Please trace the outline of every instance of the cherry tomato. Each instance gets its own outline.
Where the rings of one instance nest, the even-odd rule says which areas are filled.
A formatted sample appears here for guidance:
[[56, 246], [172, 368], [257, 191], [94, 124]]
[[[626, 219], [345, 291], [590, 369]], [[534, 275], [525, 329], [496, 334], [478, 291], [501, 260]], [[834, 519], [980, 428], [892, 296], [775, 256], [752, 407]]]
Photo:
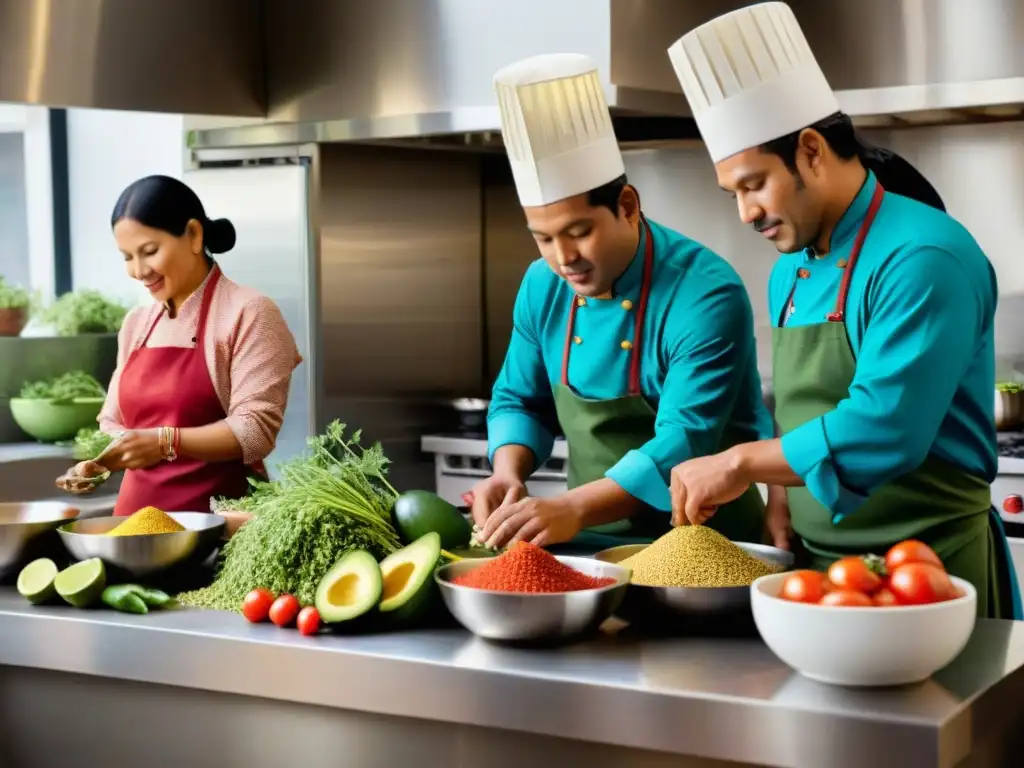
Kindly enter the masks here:
[[889, 580], [890, 588], [900, 605], [919, 605], [940, 602], [956, 597], [956, 589], [946, 573], [941, 567], [929, 563], [911, 562], [900, 566], [891, 573]]
[[262, 588], [258, 588], [247, 594], [243, 601], [242, 608], [242, 612], [246, 619], [254, 623], [259, 623], [267, 620], [272, 605], [274, 601], [274, 596], [269, 590]]
[[295, 620], [300, 609], [300, 605], [298, 601], [294, 596], [287, 594], [281, 594], [273, 603], [269, 611], [270, 620], [276, 625], [280, 627], [286, 627], [291, 625]]
[[885, 557], [885, 566], [890, 573], [902, 565], [909, 563], [926, 563], [944, 569], [943, 563], [936, 553], [928, 545], [916, 540], [905, 540], [895, 545], [889, 549]]
[[836, 589], [823, 596], [819, 602], [819, 605], [851, 607], [869, 607], [873, 605], [872, 600], [869, 596], [862, 592], [848, 589]]
[[887, 586], [884, 586], [872, 595], [872, 602], [875, 606], [884, 607], [891, 607], [896, 606], [899, 604], [894, 594]]
[[307, 606], [300, 611], [298, 615], [297, 622], [298, 631], [303, 635], [313, 635], [318, 632], [320, 625], [320, 616], [317, 609], [312, 606]]
[[824, 574], [811, 570], [798, 570], [788, 575], [783, 583], [780, 593], [781, 598], [789, 601], [807, 603], [818, 603], [828, 590], [826, 578]]
[[828, 571], [829, 581], [841, 590], [849, 590], [863, 593], [868, 595], [872, 594], [882, 587], [883, 583], [882, 577], [879, 572], [884, 571], [884, 563], [880, 558], [870, 557], [845, 557], [832, 564]]

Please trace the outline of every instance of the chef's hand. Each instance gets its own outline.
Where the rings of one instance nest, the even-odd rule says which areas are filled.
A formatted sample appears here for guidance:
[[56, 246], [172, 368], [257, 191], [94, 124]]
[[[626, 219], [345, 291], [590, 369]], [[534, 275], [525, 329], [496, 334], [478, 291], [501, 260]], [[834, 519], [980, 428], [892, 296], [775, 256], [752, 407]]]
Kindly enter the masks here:
[[774, 547], [789, 551], [792, 533], [790, 512], [785, 488], [781, 486], [769, 486], [765, 521], [768, 534]]
[[163, 458], [159, 429], [129, 430], [118, 440], [110, 445], [103, 456], [103, 465], [112, 471], [147, 468], [158, 464]]
[[93, 461], [84, 461], [77, 464], [60, 477], [55, 480], [56, 487], [69, 493], [80, 495], [91, 493], [96, 490], [98, 484], [82, 482], [89, 478], [97, 477], [108, 471], [105, 467]]
[[490, 548], [495, 549], [521, 541], [526, 541], [542, 547], [569, 541], [579, 533], [582, 527], [579, 513], [563, 497], [547, 498], [528, 497], [514, 503], [510, 498], [488, 518], [480, 538]]
[[516, 477], [495, 474], [476, 484], [470, 492], [472, 498], [471, 505], [471, 512], [474, 524], [483, 528], [491, 514], [503, 504], [515, 502], [527, 496], [527, 490], [525, 484]]
[[713, 516], [719, 507], [738, 498], [748, 489], [751, 483], [740, 471], [734, 454], [730, 450], [722, 453], [690, 460], [676, 466], [671, 472], [670, 492], [672, 503], [672, 524], [677, 526], [688, 524], [701, 525]]

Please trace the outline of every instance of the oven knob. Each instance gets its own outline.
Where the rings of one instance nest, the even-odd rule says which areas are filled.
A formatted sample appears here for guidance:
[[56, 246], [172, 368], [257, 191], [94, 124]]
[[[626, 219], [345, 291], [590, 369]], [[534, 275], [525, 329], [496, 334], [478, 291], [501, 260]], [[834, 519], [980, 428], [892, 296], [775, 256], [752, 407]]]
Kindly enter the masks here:
[[1019, 514], [1024, 511], [1024, 497], [1017, 494], [1011, 494], [1004, 499], [1002, 506], [1005, 512], [1011, 514]]

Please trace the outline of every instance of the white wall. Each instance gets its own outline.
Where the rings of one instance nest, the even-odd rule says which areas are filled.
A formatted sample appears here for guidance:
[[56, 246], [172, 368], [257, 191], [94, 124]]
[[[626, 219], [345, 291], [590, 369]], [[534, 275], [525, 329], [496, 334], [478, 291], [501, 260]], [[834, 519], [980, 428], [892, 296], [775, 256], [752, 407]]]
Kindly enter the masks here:
[[150, 174], [163, 174], [180, 178], [183, 172], [183, 118], [177, 115], [102, 110], [68, 109], [68, 129], [70, 216], [73, 285], [74, 289], [91, 288], [103, 291], [107, 295], [132, 303], [148, 301], [148, 295], [140, 284], [128, 277], [110, 231], [110, 215], [117, 198], [124, 188], [137, 179]]

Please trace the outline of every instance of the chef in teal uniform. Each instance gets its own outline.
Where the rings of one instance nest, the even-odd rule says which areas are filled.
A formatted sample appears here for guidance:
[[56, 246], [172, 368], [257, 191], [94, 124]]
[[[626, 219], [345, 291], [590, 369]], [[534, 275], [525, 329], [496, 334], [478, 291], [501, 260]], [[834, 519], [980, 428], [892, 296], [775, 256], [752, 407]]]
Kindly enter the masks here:
[[930, 544], [951, 572], [976, 585], [981, 616], [1021, 618], [1020, 598], [1000, 517], [991, 506], [990, 485], [998, 467], [993, 409], [996, 278], [992, 265], [968, 230], [942, 210], [934, 190], [900, 158], [870, 150], [859, 139], [824, 77], [789, 6], [769, 1], [709, 21], [680, 39], [668, 52], [713, 161], [720, 186], [736, 198], [740, 219], [767, 237], [781, 254], [769, 279], [769, 309], [773, 327], [773, 384], [780, 438], [737, 445], [717, 455], [688, 460], [672, 470], [673, 520], [677, 523], [707, 523], [754, 482], [785, 488], [790, 521], [783, 505], [773, 505], [768, 527], [778, 530], [789, 522], [811, 567], [822, 569], [841, 555], [884, 551], [901, 540], [915, 538]]
[[[772, 433], [771, 419], [763, 402], [757, 368], [751, 305], [742, 282], [729, 264], [702, 245], [643, 216], [637, 191], [629, 185], [595, 64], [583, 55], [559, 54], [531, 58], [501, 70], [495, 77], [504, 140], [526, 222], [542, 256], [526, 270], [514, 308], [514, 328], [504, 365], [494, 385], [488, 420], [489, 453], [494, 474], [474, 488], [472, 510], [484, 540], [496, 547], [523, 539], [546, 547], [571, 541], [574, 547], [597, 549], [629, 542], [650, 541], [671, 529], [668, 477], [674, 464]], [[567, 439], [569, 492], [550, 498], [527, 498], [525, 480], [552, 454], [554, 418]], [[754, 487], [723, 508], [713, 524], [734, 540], [761, 541], [764, 534], [764, 504]]]

